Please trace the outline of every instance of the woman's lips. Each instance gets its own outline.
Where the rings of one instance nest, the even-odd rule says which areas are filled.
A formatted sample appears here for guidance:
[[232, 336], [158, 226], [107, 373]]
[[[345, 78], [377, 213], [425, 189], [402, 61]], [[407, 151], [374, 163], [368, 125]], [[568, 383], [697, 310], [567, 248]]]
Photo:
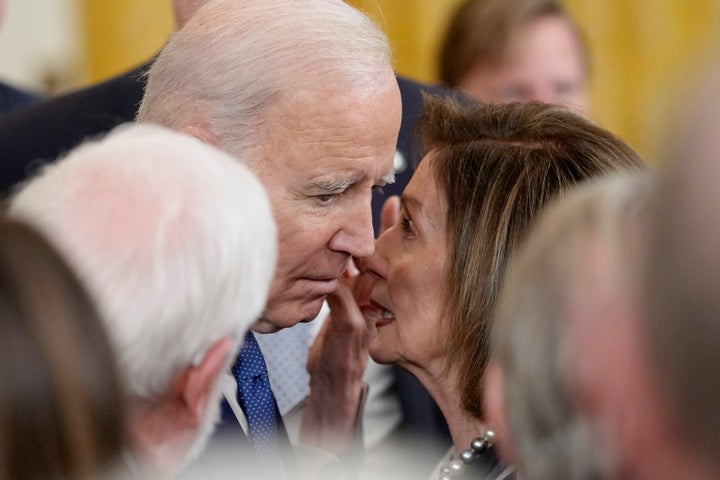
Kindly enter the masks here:
[[395, 321], [394, 313], [384, 307], [376, 302], [372, 301], [372, 306], [376, 309], [377, 313], [376, 326], [378, 328], [389, 324]]

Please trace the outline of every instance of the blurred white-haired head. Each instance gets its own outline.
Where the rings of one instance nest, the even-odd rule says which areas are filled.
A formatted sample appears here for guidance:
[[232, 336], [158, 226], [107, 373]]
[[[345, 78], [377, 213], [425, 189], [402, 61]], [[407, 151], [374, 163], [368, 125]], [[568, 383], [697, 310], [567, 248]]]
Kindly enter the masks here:
[[[162, 470], [175, 470], [189, 452], [199, 452], [217, 417], [220, 393], [216, 377], [230, 364], [245, 332], [263, 310], [274, 271], [277, 254], [277, 232], [268, 198], [261, 183], [242, 162], [196, 139], [155, 125], [124, 125], [98, 141], [87, 142], [28, 182], [11, 200], [10, 213], [31, 223], [46, 235], [68, 259], [95, 298], [116, 349], [133, 404], [133, 426], [135, 448]], [[146, 425], [162, 421], [166, 431], [181, 429], [163, 439], [144, 434]], [[167, 412], [183, 412], [170, 419]], [[174, 409], [160, 407], [171, 402]]]

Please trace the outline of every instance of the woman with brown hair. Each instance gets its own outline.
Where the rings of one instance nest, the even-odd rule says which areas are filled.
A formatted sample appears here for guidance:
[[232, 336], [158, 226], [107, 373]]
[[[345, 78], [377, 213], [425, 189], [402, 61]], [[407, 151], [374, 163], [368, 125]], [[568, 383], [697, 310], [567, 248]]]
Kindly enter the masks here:
[[477, 478], [506, 478], [507, 473], [488, 448], [493, 436], [484, 429], [482, 380], [488, 356], [489, 322], [511, 253], [525, 237], [546, 203], [581, 182], [617, 170], [645, 168], [636, 152], [617, 137], [562, 107], [542, 103], [480, 104], [462, 108], [450, 101], [427, 98], [422, 124], [427, 153], [403, 194], [399, 219], [377, 239], [375, 254], [361, 262], [365, 273], [359, 278], [371, 293], [357, 301], [361, 311], [342, 290], [332, 299], [333, 315], [363, 315], [369, 329], [378, 331], [369, 346], [370, 355], [379, 363], [395, 363], [407, 369], [421, 381], [439, 405], [449, 425], [453, 446], [434, 478], [444, 478], [465, 470]]
[[94, 307], [81, 284], [53, 248], [36, 232], [24, 224], [7, 219], [0, 219], [0, 386], [0, 477], [7, 480], [96, 478], [109, 473], [120, 456], [125, 436], [124, 396], [113, 353]]

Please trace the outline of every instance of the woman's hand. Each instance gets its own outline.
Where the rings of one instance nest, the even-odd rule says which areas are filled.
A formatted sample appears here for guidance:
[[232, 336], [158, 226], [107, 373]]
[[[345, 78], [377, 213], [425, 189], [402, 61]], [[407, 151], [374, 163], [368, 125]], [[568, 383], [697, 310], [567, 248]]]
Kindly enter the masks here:
[[[369, 308], [374, 279], [366, 273], [361, 260], [350, 259], [348, 266], [336, 290], [327, 299], [331, 311], [309, 352], [307, 367], [311, 377], [311, 391], [301, 430], [301, 439], [303, 443], [331, 451], [338, 455], [346, 454], [352, 449], [361, 415], [361, 406], [366, 388], [363, 379], [369, 356], [369, 347], [376, 334], [377, 309]], [[396, 222], [398, 217], [398, 197], [390, 197], [383, 208], [382, 231]]]

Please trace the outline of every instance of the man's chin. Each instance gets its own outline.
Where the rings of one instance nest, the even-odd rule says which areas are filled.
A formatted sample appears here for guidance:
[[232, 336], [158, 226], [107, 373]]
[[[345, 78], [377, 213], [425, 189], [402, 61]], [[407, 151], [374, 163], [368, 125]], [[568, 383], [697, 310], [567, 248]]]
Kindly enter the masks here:
[[268, 309], [263, 313], [262, 317], [253, 324], [252, 330], [259, 333], [272, 333], [282, 329], [291, 327], [299, 323], [305, 323], [310, 322], [316, 318], [320, 312], [326, 297], [322, 296], [311, 301], [292, 303]]
[[257, 333], [265, 334], [269, 333], [273, 333], [278, 331], [286, 327], [279, 327], [277, 326], [269, 320], [265, 318], [260, 318], [251, 326], [251, 330]]

